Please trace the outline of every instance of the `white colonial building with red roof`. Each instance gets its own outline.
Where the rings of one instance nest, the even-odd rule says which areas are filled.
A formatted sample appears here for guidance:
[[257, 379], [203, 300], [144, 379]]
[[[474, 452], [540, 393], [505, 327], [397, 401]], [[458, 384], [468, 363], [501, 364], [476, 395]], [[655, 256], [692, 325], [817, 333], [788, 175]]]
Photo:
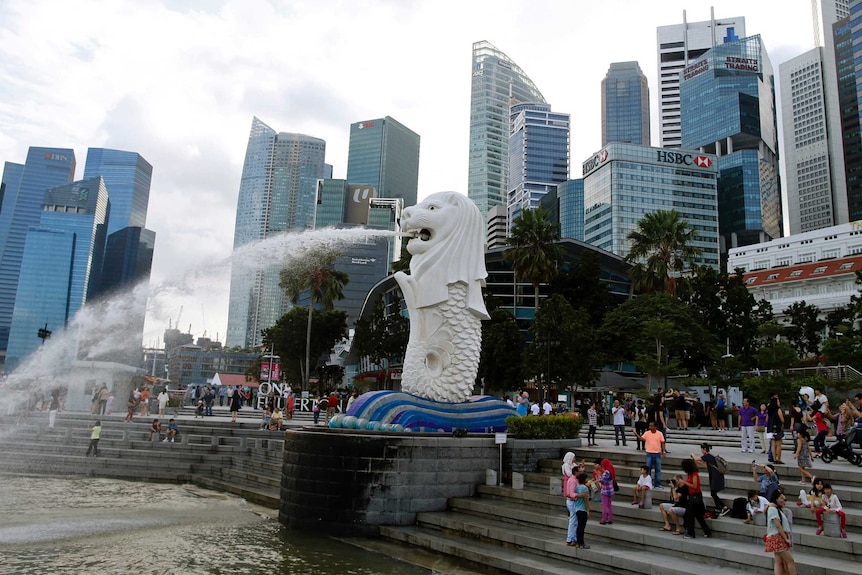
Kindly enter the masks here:
[[746, 286], [758, 300], [763, 299], [770, 303], [777, 318], [782, 318], [784, 310], [796, 302], [803, 301], [818, 308], [823, 315], [831, 311], [849, 304], [851, 296], [859, 294], [859, 287], [855, 283], [855, 272], [862, 269], [862, 221], [845, 224], [803, 233], [758, 244], [729, 249], [728, 270], [743, 269]]

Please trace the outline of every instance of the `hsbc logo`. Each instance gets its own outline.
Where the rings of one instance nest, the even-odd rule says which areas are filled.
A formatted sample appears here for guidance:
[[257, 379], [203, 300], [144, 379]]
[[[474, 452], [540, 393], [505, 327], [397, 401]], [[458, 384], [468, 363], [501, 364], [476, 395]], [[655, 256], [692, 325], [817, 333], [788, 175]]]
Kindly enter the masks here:
[[68, 157], [64, 155], [51, 153], [45, 153], [44, 158], [44, 159], [48, 160], [59, 161], [68, 161]]
[[583, 164], [583, 175], [585, 176], [592, 171], [598, 167], [607, 160], [608, 156], [608, 150], [601, 150]]
[[662, 150], [657, 150], [657, 162], [679, 165], [680, 164], [689, 166], [693, 166], [701, 168], [709, 168], [712, 164], [712, 160], [708, 156], [702, 155], [698, 155]]
[[361, 129], [374, 127], [374, 122], [363, 122], [358, 124], [357, 128], [361, 130]]

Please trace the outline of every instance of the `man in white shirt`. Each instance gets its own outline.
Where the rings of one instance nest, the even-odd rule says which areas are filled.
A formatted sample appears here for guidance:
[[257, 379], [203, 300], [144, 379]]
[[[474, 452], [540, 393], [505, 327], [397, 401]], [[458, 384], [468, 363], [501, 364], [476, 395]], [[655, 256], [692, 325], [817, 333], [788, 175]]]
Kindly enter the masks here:
[[540, 407], [538, 403], [539, 402], [533, 402], [530, 407], [531, 415], [535, 416], [539, 416], [540, 414]]
[[625, 420], [625, 409], [621, 404], [619, 400], [614, 400], [614, 404], [612, 409], [614, 430], [616, 445], [620, 446], [620, 437], [622, 440], [622, 445], [626, 447]]
[[552, 411], [553, 411], [553, 407], [550, 402], [546, 399], [542, 406], [542, 410], [544, 415], [551, 415]]

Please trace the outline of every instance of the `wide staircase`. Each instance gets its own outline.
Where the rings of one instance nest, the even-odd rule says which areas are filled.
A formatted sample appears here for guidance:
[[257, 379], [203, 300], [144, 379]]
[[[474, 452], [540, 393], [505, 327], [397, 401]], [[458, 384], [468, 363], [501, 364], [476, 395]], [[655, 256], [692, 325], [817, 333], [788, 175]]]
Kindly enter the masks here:
[[[565, 573], [606, 574], [716, 575], [725, 573], [768, 574], [773, 573], [773, 554], [763, 552], [765, 527], [747, 524], [729, 516], [708, 520], [714, 537], [704, 538], [698, 526], [696, 539], [687, 539], [659, 529], [663, 525], [658, 505], [671, 497], [668, 489], [653, 491], [653, 509], [641, 509], [631, 504], [632, 490], [645, 458], [628, 437], [628, 446], [615, 446], [611, 426], [600, 427], [598, 447], [580, 447], [577, 439], [571, 445], [578, 458], [591, 464], [596, 458], [608, 457], [615, 465], [620, 491], [614, 498], [614, 524], [600, 525], [600, 503], [593, 502], [585, 538], [590, 549], [578, 549], [565, 545], [568, 514], [560, 490], [561, 460], [541, 461], [536, 471], [524, 475], [524, 489], [514, 489], [510, 486], [479, 486], [475, 497], [450, 499], [447, 511], [420, 513], [415, 526], [381, 528], [383, 537], [445, 553], [500, 572], [535, 575]], [[847, 539], [815, 535], [816, 525], [812, 511], [796, 505], [800, 486], [798, 469], [793, 462], [791, 440], [784, 441], [783, 465], [776, 466], [793, 512], [793, 553], [800, 574], [835, 575], [862, 572], [862, 470], [841, 459], [827, 465], [815, 459], [813, 473], [832, 484], [847, 513]], [[758, 489], [758, 483], [752, 478], [751, 461], [766, 463], [766, 455], [740, 452], [739, 432], [683, 431], [669, 430], [668, 454], [662, 464], [662, 480], [665, 484], [676, 473], [681, 473], [681, 459], [700, 454], [700, 444], [705, 440], [713, 446], [712, 453], [722, 455], [728, 462], [727, 487], [720, 495], [729, 507], [735, 497], [745, 497], [749, 489]], [[705, 488], [705, 503], [710, 507], [713, 501]]]
[[47, 413], [0, 417], [0, 472], [7, 473], [91, 476], [139, 480], [190, 483], [239, 495], [249, 501], [276, 510], [279, 505], [283, 444], [282, 432], [259, 430], [259, 422], [250, 414], [234, 424], [226, 417], [197, 419], [180, 411], [178, 415], [179, 434], [174, 443], [161, 441], [164, 437], [149, 439], [148, 427], [153, 418], [136, 418], [135, 423], [125, 423], [122, 415], [103, 416], [99, 457], [85, 457], [90, 435], [87, 427], [93, 423], [93, 415], [60, 412], [52, 430], [47, 425]]

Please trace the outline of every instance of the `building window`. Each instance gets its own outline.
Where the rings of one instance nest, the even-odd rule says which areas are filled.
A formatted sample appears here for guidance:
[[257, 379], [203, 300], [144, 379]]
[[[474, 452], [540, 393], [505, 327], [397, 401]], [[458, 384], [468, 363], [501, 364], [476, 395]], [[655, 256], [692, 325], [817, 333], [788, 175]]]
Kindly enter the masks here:
[[773, 274], [769, 274], [766, 279], [768, 281], [777, 279], [779, 275], [778, 273], [771, 273]]
[[747, 278], [745, 282], [748, 285], [750, 285], [756, 282], [757, 278], [758, 277], [749, 277], [751, 278]]
[[826, 271], [827, 267], [825, 266], [819, 266], [813, 270], [812, 274], [822, 274]]
[[793, 270], [789, 275], [790, 278], [793, 278], [801, 276], [802, 272], [802, 270]]
[[839, 271], [843, 271], [848, 270], [852, 268], [854, 264], [853, 262], [846, 262], [848, 263], [844, 263], [839, 266]]

